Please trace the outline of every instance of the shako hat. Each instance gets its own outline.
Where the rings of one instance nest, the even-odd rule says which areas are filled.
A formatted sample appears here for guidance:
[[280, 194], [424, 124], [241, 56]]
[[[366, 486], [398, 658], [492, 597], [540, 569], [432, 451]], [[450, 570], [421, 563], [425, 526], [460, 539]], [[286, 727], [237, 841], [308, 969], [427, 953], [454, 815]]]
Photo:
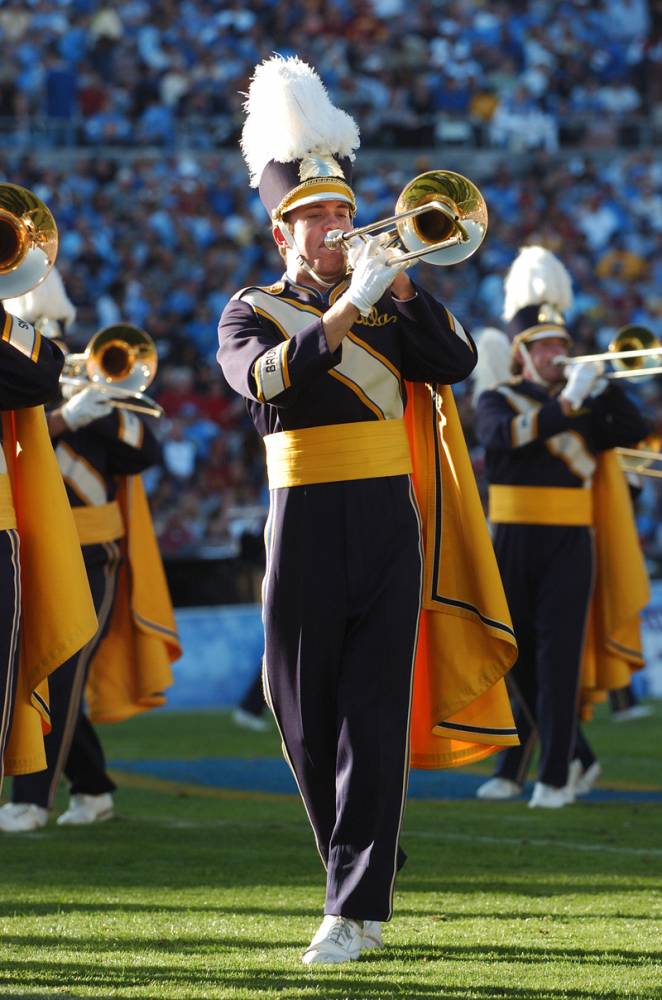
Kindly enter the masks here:
[[564, 265], [552, 252], [541, 246], [527, 246], [520, 249], [507, 274], [504, 283], [504, 300], [503, 317], [507, 324], [506, 329], [515, 351], [520, 343], [528, 343], [553, 337], [560, 337], [572, 341], [565, 323], [564, 314], [572, 307], [573, 297], [571, 279]]
[[258, 188], [260, 198], [271, 219], [275, 221], [294, 208], [320, 200], [341, 200], [349, 203], [353, 215], [357, 209], [352, 188], [352, 163], [360, 143], [358, 126], [351, 116], [334, 106], [317, 72], [297, 57], [275, 55], [256, 66], [244, 106], [246, 117], [241, 138], [241, 149], [249, 170], [251, 186]]

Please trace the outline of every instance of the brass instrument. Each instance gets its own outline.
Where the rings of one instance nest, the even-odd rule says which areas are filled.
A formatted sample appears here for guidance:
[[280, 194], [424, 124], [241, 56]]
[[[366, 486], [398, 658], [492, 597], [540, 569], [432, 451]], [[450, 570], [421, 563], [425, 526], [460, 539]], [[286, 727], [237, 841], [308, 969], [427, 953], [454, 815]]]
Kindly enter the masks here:
[[424, 257], [429, 264], [444, 266], [456, 264], [470, 257], [481, 245], [487, 232], [488, 216], [486, 204], [478, 188], [463, 175], [450, 171], [434, 170], [419, 174], [405, 186], [396, 201], [395, 215], [343, 233], [337, 230], [325, 237], [325, 246], [330, 249], [339, 249], [343, 242], [379, 229], [392, 234], [391, 245], [399, 241], [408, 252], [397, 258], [397, 264]]
[[156, 347], [151, 337], [141, 328], [128, 324], [120, 323], [103, 328], [92, 337], [84, 352], [67, 354], [60, 380], [61, 384], [92, 388], [111, 397], [110, 402], [115, 407], [159, 417], [165, 412], [157, 403], [144, 393], [155, 377], [158, 364]]
[[606, 374], [607, 379], [616, 379], [638, 377], [648, 377], [662, 373], [662, 343], [648, 328], [638, 325], [626, 325], [619, 330], [609, 345], [607, 352], [572, 357], [560, 356], [555, 359], [558, 364], [569, 365], [610, 360], [616, 370]]
[[12, 184], [0, 184], [0, 300], [21, 296], [42, 282], [54, 264], [58, 249], [58, 234], [54, 218], [44, 202], [26, 188]]
[[655, 478], [662, 478], [662, 469], [650, 468], [657, 463], [662, 463], [662, 455], [660, 451], [662, 441], [657, 435], [650, 435], [637, 446], [632, 448], [620, 447], [615, 448], [621, 467], [625, 473], [648, 476]]

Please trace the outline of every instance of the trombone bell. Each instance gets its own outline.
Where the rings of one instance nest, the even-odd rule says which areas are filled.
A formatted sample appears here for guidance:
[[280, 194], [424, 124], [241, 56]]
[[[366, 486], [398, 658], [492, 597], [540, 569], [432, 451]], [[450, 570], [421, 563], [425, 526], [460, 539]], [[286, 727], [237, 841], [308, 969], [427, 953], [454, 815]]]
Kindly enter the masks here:
[[132, 392], [143, 392], [152, 382], [156, 373], [158, 361], [155, 344], [150, 336], [143, 330], [130, 324], [116, 324], [107, 327], [96, 333], [89, 343], [86, 351], [87, 357], [85, 365], [87, 376], [93, 384], [103, 383]]
[[111, 397], [111, 401], [115, 407], [160, 416], [163, 412], [162, 408], [143, 393], [155, 377], [158, 365], [158, 356], [154, 342], [147, 332], [133, 325], [120, 323], [103, 328], [92, 337], [83, 353], [72, 353], [66, 356], [61, 383], [81, 387], [90, 386]]
[[605, 361], [610, 361], [615, 370], [607, 373], [606, 378], [616, 380], [624, 378], [649, 377], [662, 373], [662, 345], [659, 339], [647, 328], [637, 325], [628, 325], [621, 328], [610, 343], [606, 352], [572, 357], [558, 356], [556, 362], [565, 366]]
[[42, 282], [55, 262], [58, 248], [58, 234], [54, 218], [44, 202], [26, 188], [11, 184], [0, 184], [0, 299], [14, 298], [24, 294]]
[[[656, 368], [662, 364], [662, 345], [657, 337], [647, 327], [632, 324], [621, 328], [609, 345], [608, 350], [616, 356], [611, 359], [615, 370], [634, 375], [639, 373], [643, 374], [649, 369]], [[631, 356], [621, 357], [617, 356], [625, 353]]]
[[392, 234], [395, 241], [399, 240], [407, 252], [397, 259], [401, 262], [422, 258], [433, 265], [451, 265], [461, 262], [473, 254], [481, 244], [487, 231], [487, 207], [479, 190], [472, 182], [460, 174], [449, 171], [427, 171], [409, 182], [399, 195], [394, 215], [345, 233], [337, 231], [327, 234], [324, 241], [326, 248], [336, 249], [353, 237], [381, 230]]
[[[487, 231], [488, 217], [486, 204], [478, 188], [463, 175], [449, 171], [437, 170], [423, 173], [408, 183], [400, 194], [396, 204], [396, 218], [401, 215], [405, 216], [395, 224], [401, 241], [411, 255], [424, 257], [427, 263], [440, 266], [452, 265], [467, 259], [481, 246]], [[411, 210], [423, 210], [409, 216]]]

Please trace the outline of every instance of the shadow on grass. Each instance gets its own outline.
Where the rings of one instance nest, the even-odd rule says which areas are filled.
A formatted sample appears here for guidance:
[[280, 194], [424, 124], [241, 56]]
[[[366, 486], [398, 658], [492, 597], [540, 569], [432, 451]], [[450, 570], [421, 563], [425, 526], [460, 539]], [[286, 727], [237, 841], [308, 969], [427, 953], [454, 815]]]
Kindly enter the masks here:
[[[86, 913], [95, 914], [139, 914], [146, 913], [183, 915], [187, 913], [209, 915], [246, 916], [320, 919], [321, 911], [319, 907], [295, 905], [277, 906], [267, 903], [260, 905], [225, 905], [213, 904], [197, 905], [184, 902], [180, 905], [160, 903], [133, 902], [125, 899], [114, 902], [97, 901], [87, 902], [39, 901], [15, 900], [0, 902], [0, 917], [37, 917], [49, 915]], [[473, 919], [515, 922], [548, 917], [550, 911], [492, 912], [444, 909], [442, 904], [432, 902], [429, 908], [400, 906], [394, 920], [415, 918], [435, 923], [450, 923]], [[640, 914], [604, 912], [591, 908], [580, 912], [559, 914], [557, 918], [567, 925], [577, 921], [608, 919], [644, 922], [657, 922], [659, 918], [652, 913]], [[2, 941], [7, 939], [3, 934]]]
[[[440, 960], [543, 964], [556, 959], [577, 963], [594, 962], [603, 965], [640, 965], [662, 961], [662, 951], [645, 951], [607, 948], [537, 947], [529, 945], [459, 945], [401, 944], [388, 947], [385, 952], [363, 955], [362, 966], [368, 961], [380, 964], [391, 961], [406, 962], [430, 962]], [[59, 951], [112, 953], [201, 954], [239, 951], [244, 952], [282, 951], [293, 947], [292, 939], [266, 941], [261, 938], [252, 939], [242, 936], [203, 935], [197, 934], [189, 937], [179, 934], [170, 938], [158, 934], [153, 937], [128, 938], [118, 935], [111, 939], [68, 936], [58, 938]], [[2, 944], [9, 947], [53, 948], [53, 935], [3, 935]], [[15, 959], [18, 966], [23, 964], [20, 959]]]
[[[523, 1000], [596, 1000], [595, 985], [586, 988], [502, 986], [491, 983], [489, 966], [473, 971], [471, 985], [457, 985], [422, 981], [425, 972], [429, 976], [436, 961], [443, 962], [444, 954], [435, 954], [424, 969], [404, 969], [399, 965], [390, 976], [382, 956], [373, 956], [339, 969], [335, 966], [310, 969], [299, 966], [296, 970], [280, 971], [272, 967], [265, 971], [245, 969], [213, 973], [142, 964], [139, 971], [134, 970], [88, 967], [80, 963], [14, 962], [5, 967], [6, 972], [15, 971], [15, 976], [0, 974], [0, 991], [4, 997], [13, 995], [3, 987], [16, 987], [22, 978], [30, 976], [30, 990], [54, 990], [58, 995], [73, 996], [66, 989], [96, 990], [94, 997], [99, 999], [117, 996], [119, 991], [141, 990], [148, 986], [156, 997], [167, 996], [168, 988], [177, 989], [178, 997], [185, 988], [191, 997], [214, 996], [236, 996], [242, 992], [252, 997], [264, 996], [295, 999], [322, 996], [327, 1000], [379, 1000], [398, 997], [408, 1000]], [[598, 994], [601, 1000], [622, 1000], [623, 992], [606, 988]], [[628, 1000], [652, 1000], [659, 992], [641, 994], [632, 989], [628, 991]], [[20, 995], [43, 999], [43, 991]]]

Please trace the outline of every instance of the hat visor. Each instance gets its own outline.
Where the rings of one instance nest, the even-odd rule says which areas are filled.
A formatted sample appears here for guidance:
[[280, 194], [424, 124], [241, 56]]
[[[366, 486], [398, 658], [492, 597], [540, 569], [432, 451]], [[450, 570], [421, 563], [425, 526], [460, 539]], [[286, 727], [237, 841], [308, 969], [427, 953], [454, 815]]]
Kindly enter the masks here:
[[330, 178], [327, 182], [312, 186], [306, 185], [287, 194], [279, 206], [277, 214], [283, 215], [293, 209], [317, 202], [328, 201], [343, 201], [350, 205], [354, 213], [356, 209], [354, 194], [347, 184]]
[[513, 339], [513, 346], [515, 347], [521, 343], [529, 344], [538, 341], [546, 339], [559, 338], [565, 339], [568, 343], [572, 343], [572, 338], [566, 329], [558, 326], [544, 325], [540, 325], [521, 332]]

